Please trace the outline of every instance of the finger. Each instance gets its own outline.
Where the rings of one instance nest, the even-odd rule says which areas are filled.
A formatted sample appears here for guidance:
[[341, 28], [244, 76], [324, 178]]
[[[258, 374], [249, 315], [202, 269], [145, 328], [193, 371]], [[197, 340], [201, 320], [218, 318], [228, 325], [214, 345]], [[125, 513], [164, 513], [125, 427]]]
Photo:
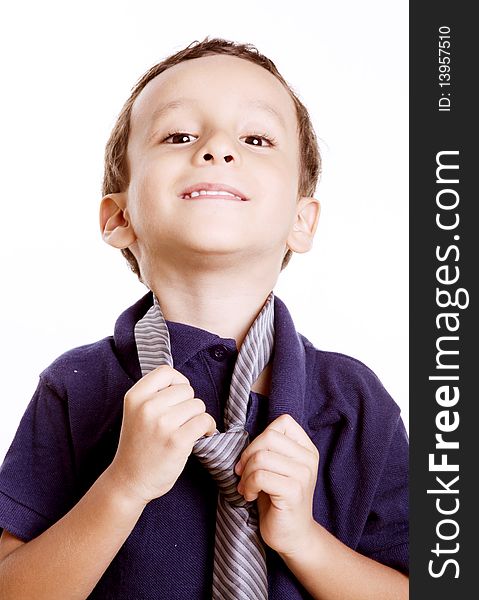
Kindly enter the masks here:
[[284, 499], [291, 496], [293, 486], [296, 492], [296, 481], [292, 486], [292, 478], [265, 470], [257, 470], [249, 476], [243, 485], [243, 495], [246, 501], [253, 501], [258, 498], [259, 492], [263, 491], [270, 496], [272, 500], [277, 499]]
[[274, 420], [268, 427], [284, 435], [298, 444], [311, 451], [316, 451], [316, 447], [306, 432], [294, 419], [291, 415], [285, 413]]
[[152, 395], [156, 392], [175, 384], [189, 384], [189, 380], [184, 375], [167, 365], [161, 365], [144, 376], [127, 392], [127, 396], [133, 401], [137, 399], [141, 400]]
[[145, 400], [152, 402], [158, 403], [159, 408], [165, 408], [176, 405], [182, 402], [195, 397], [194, 389], [188, 384], [181, 383], [172, 385], [162, 390], [158, 391]]
[[313, 475], [311, 466], [269, 450], [260, 450], [250, 457], [243, 470], [240, 483], [243, 488], [244, 483], [254, 471], [260, 470], [264, 470], [295, 479], [303, 482], [308, 485]]
[[216, 423], [213, 417], [207, 413], [203, 413], [189, 420], [179, 428], [172, 437], [172, 442], [181, 449], [191, 449], [194, 443], [200, 438], [205, 435], [213, 435], [216, 431]]
[[[206, 407], [204, 402], [198, 398], [190, 398], [172, 406], [166, 411], [156, 412], [156, 418], [157, 422], [162, 424], [164, 430], [169, 431], [177, 429], [191, 419], [206, 412]], [[147, 402], [151, 405], [151, 400]]]
[[304, 447], [282, 433], [269, 426], [250, 443], [241, 455], [240, 459], [235, 468], [236, 474], [240, 474], [251, 455], [262, 449], [270, 450], [301, 462], [306, 462], [313, 459], [312, 455]]

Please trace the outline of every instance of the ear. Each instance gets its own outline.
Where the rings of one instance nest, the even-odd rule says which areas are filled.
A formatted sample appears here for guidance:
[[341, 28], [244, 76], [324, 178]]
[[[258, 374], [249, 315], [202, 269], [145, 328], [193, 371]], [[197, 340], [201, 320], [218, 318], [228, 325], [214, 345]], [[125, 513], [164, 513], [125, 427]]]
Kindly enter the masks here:
[[105, 195], [102, 199], [100, 207], [100, 226], [103, 240], [113, 247], [122, 249], [128, 247], [136, 241], [136, 235], [130, 222], [128, 212], [126, 206], [126, 195], [122, 192]]
[[287, 247], [294, 252], [300, 253], [304, 253], [310, 250], [312, 246], [320, 215], [320, 201], [313, 197], [302, 197], [297, 201], [296, 217], [287, 239]]

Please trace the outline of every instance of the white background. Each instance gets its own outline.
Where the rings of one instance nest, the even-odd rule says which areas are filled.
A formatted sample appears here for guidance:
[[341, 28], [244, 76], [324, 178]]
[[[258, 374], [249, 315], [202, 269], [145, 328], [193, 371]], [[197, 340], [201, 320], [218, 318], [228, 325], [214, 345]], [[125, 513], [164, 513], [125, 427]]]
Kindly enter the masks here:
[[5, 4], [0, 17], [1, 87], [1, 225], [2, 243], [0, 453], [1, 462], [38, 381], [38, 374], [65, 350], [111, 335], [117, 315], [147, 291], [130, 271], [120, 253], [101, 242], [98, 223], [104, 147], [116, 117], [136, 80], [152, 65], [205, 35], [252, 43], [271, 58], [308, 108], [321, 144], [324, 174], [315, 194], [322, 201], [322, 212], [313, 250], [305, 255], [294, 255], [274, 291], [287, 305], [299, 330], [319, 348], [352, 355], [372, 367], [408, 418], [408, 210], [408, 6], [405, 0], [294, 1], [196, 2], [123, 1], [73, 2], [33, 1]]

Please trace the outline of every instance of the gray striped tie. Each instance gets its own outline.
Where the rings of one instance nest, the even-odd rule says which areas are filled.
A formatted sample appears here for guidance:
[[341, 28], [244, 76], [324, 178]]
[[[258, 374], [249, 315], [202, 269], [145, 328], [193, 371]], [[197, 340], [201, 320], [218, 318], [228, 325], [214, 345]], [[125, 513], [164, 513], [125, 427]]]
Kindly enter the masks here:
[[[225, 410], [225, 431], [202, 437], [194, 444], [193, 452], [214, 478], [219, 488], [217, 511], [212, 596], [214, 600], [262, 600], [268, 598], [268, 590], [265, 549], [260, 537], [256, 502], [247, 502], [236, 490], [239, 478], [234, 472], [234, 467], [244, 449], [249, 443], [249, 435], [244, 426], [251, 387], [270, 360], [274, 344], [274, 296], [271, 292], [257, 317], [250, 328], [241, 346], [232, 376], [229, 397]], [[173, 366], [168, 328], [155, 296], [153, 306], [135, 326], [135, 336], [142, 376], [162, 364]]]

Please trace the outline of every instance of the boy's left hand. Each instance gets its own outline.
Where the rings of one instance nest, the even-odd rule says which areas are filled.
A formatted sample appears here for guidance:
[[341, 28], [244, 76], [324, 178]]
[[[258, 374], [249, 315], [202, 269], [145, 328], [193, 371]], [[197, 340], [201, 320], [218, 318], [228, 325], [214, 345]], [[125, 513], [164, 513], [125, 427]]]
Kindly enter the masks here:
[[279, 553], [287, 555], [308, 547], [308, 541], [312, 534], [315, 522], [312, 513], [312, 505], [319, 464], [319, 452], [307, 434], [297, 422], [288, 414], [283, 414], [272, 422], [243, 452], [235, 468], [235, 472], [241, 477], [237, 490], [249, 501], [257, 500], [260, 532], [265, 543]]

